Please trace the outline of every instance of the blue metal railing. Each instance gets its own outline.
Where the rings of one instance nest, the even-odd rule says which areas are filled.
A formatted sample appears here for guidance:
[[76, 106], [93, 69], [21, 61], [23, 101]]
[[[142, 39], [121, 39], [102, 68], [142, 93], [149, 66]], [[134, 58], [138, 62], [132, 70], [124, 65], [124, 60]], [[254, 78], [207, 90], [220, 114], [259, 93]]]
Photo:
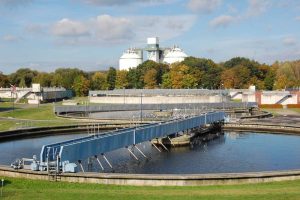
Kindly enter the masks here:
[[97, 155], [135, 144], [136, 144], [151, 140], [156, 138], [165, 137], [172, 134], [190, 129], [217, 122], [224, 120], [225, 114], [224, 112], [210, 112], [198, 116], [181, 119], [177, 119], [164, 122], [145, 125], [133, 128], [130, 128], [107, 132], [90, 136], [80, 138], [57, 143], [46, 145], [43, 146], [40, 156], [40, 162], [47, 162], [47, 156], [49, 160], [54, 160], [58, 154], [62, 161], [76, 162], [76, 161], [85, 159], [92, 156]]

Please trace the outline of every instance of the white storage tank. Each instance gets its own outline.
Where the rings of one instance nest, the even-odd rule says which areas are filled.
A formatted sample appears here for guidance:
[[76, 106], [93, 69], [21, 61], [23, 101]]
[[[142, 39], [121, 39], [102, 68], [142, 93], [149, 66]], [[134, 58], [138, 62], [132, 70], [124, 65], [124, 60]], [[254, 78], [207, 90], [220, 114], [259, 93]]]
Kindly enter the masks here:
[[122, 56], [120, 57], [119, 62], [119, 69], [122, 70], [129, 70], [130, 68], [134, 68], [138, 66], [140, 64], [142, 64], [143, 60], [142, 52], [138, 50], [132, 49], [128, 49], [128, 50], [124, 52]]
[[169, 51], [165, 56], [163, 62], [170, 64], [177, 62], [180, 62], [184, 60], [187, 56], [184, 52], [183, 50], [176, 46], [173, 47], [173, 48], [169, 50]]

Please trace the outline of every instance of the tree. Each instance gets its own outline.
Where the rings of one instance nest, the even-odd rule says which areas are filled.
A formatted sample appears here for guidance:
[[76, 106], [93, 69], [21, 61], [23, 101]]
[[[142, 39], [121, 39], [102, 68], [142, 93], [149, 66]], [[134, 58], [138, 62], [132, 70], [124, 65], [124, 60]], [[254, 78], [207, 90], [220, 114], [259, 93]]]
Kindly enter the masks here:
[[81, 75], [83, 76], [87, 76], [87, 74], [83, 72], [83, 71], [76, 68], [60, 68], [56, 70], [55, 71], [54, 76], [58, 76], [55, 78], [59, 78], [56, 80], [60, 83], [59, 86], [61, 86], [67, 89], [71, 89], [74, 83], [75, 78]]
[[222, 68], [220, 67], [210, 59], [198, 58], [192, 57], [188, 57], [183, 61], [181, 63], [187, 66], [189, 66], [189, 74], [191, 74], [197, 79], [197, 83], [198, 87], [207, 88], [219, 88], [220, 82], [220, 77], [222, 70]]
[[221, 75], [221, 81], [223, 84], [224, 88], [228, 89], [233, 88], [235, 87], [235, 83], [236, 79], [235, 73], [233, 69], [226, 69], [228, 70], [224, 70]]
[[86, 79], [83, 75], [78, 75], [75, 79], [74, 81], [73, 88], [75, 92], [76, 96], [87, 96], [88, 94], [89, 89], [90, 85], [90, 81]]
[[227, 69], [221, 73], [221, 82], [223, 83], [225, 88], [235, 88], [239, 89], [246, 88], [248, 87], [248, 83], [250, 79], [250, 71], [247, 67], [239, 65], [235, 66], [235, 67]]
[[157, 71], [155, 69], [151, 69], [149, 70], [145, 73], [144, 78], [145, 88], [148, 89], [153, 89], [158, 87], [157, 82]]
[[92, 78], [91, 83], [91, 89], [94, 90], [106, 90], [108, 88], [107, 79], [105, 74], [101, 72], [97, 72], [93, 74], [91, 80]]
[[277, 89], [286, 89], [286, 88], [288, 84], [288, 79], [285, 74], [277, 74], [275, 83], [274, 84], [274, 88]]
[[274, 86], [276, 74], [274, 69], [270, 69], [266, 75], [265, 79], [264, 80], [265, 89], [268, 90], [272, 90]]
[[228, 61], [226, 61], [223, 65], [226, 69], [231, 68], [238, 66], [243, 66], [247, 68], [250, 72], [250, 76], [254, 76], [258, 77], [260, 76], [259, 72], [260, 73], [258, 68], [260, 64], [257, 62], [253, 60], [247, 59], [249, 58], [239, 57], [237, 57], [233, 58]]
[[116, 69], [112, 67], [110, 67], [107, 74], [107, 80], [108, 88], [109, 90], [113, 90], [115, 88], [116, 78]]
[[193, 75], [189, 74], [185, 74], [183, 77], [182, 84], [182, 88], [188, 89], [189, 88], [197, 88], [197, 84], [198, 86], [197, 80]]
[[3, 86], [3, 88], [10, 87], [10, 84], [7, 76], [3, 74], [2, 73], [1, 71], [0, 74], [0, 85], [1, 89]]
[[37, 74], [38, 75], [34, 77], [33, 80], [34, 83], [38, 83], [43, 87], [49, 87], [51, 86], [52, 78], [53, 80], [52, 74], [47, 73], [43, 72], [41, 72]]
[[117, 71], [116, 80], [116, 84], [115, 86], [117, 89], [128, 88], [129, 84], [127, 77], [128, 75], [128, 71], [124, 70], [119, 70]]
[[32, 70], [28, 68], [20, 68], [20, 69], [16, 71], [17, 72], [11, 74], [9, 77], [11, 83], [20, 87], [31, 87], [32, 83], [34, 77], [37, 76], [38, 72], [34, 70]]
[[169, 89], [173, 88], [172, 87], [172, 83], [170, 73], [165, 73], [162, 77], [162, 88]]
[[300, 60], [298, 60], [291, 63], [291, 69], [293, 74], [294, 80], [293, 85], [294, 87], [298, 87], [299, 89], [300, 85]]
[[141, 71], [136, 68], [133, 68], [129, 69], [127, 76], [128, 84], [128, 88], [134, 88], [139, 89], [143, 88], [143, 81], [141, 80], [142, 74], [141, 76]]
[[170, 72], [170, 79], [172, 84], [172, 88], [174, 89], [189, 88], [196, 88], [197, 84], [197, 80], [193, 75], [189, 74], [189, 70], [190, 68], [186, 65], [179, 63], [173, 63], [175, 64], [171, 65]]
[[54, 73], [52, 76], [51, 86], [54, 87], [62, 87], [63, 85], [63, 76], [62, 78], [61, 74], [57, 73]]
[[264, 90], [265, 88], [265, 86], [264, 81], [259, 80], [256, 76], [252, 77], [251, 77], [247, 85], [248, 85], [247, 87], [249, 88], [250, 85], [254, 85], [256, 88], [256, 89], [260, 90]]

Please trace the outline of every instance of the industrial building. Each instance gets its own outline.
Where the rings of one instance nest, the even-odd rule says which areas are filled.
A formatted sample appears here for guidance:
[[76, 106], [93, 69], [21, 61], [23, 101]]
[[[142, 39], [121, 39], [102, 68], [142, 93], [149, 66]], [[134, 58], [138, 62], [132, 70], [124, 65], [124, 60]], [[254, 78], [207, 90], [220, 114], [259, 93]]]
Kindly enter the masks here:
[[176, 46], [169, 48], [161, 48], [159, 45], [159, 38], [157, 37], [150, 37], [152, 38], [147, 38], [147, 46], [144, 48], [130, 48], [124, 52], [119, 61], [119, 69], [122, 70], [129, 70], [130, 68], [134, 68], [136, 67], [144, 61], [143, 58], [143, 54], [145, 50], [147, 53], [147, 59], [159, 63], [163, 63], [170, 64], [183, 61], [187, 56], [182, 49], [181, 49], [177, 46]]

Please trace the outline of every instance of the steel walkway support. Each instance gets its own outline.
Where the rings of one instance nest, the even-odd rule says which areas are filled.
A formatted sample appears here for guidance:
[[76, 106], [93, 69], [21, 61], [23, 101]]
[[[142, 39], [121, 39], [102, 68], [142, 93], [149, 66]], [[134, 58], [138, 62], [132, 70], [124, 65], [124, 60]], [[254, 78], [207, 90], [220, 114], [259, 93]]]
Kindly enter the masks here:
[[101, 154], [125, 147], [130, 146], [154, 139], [155, 138], [167, 137], [169, 135], [195, 128], [208, 124], [223, 121], [225, 116], [225, 112], [209, 112], [198, 116], [178, 119], [163, 122], [145, 125], [134, 128], [129, 128], [97, 134], [90, 136], [80, 138], [66, 141], [43, 146], [40, 156], [40, 164], [47, 162], [47, 149], [52, 149], [48, 153], [50, 158], [59, 155], [62, 161], [76, 162], [79, 160], [83, 160], [89, 157]]

